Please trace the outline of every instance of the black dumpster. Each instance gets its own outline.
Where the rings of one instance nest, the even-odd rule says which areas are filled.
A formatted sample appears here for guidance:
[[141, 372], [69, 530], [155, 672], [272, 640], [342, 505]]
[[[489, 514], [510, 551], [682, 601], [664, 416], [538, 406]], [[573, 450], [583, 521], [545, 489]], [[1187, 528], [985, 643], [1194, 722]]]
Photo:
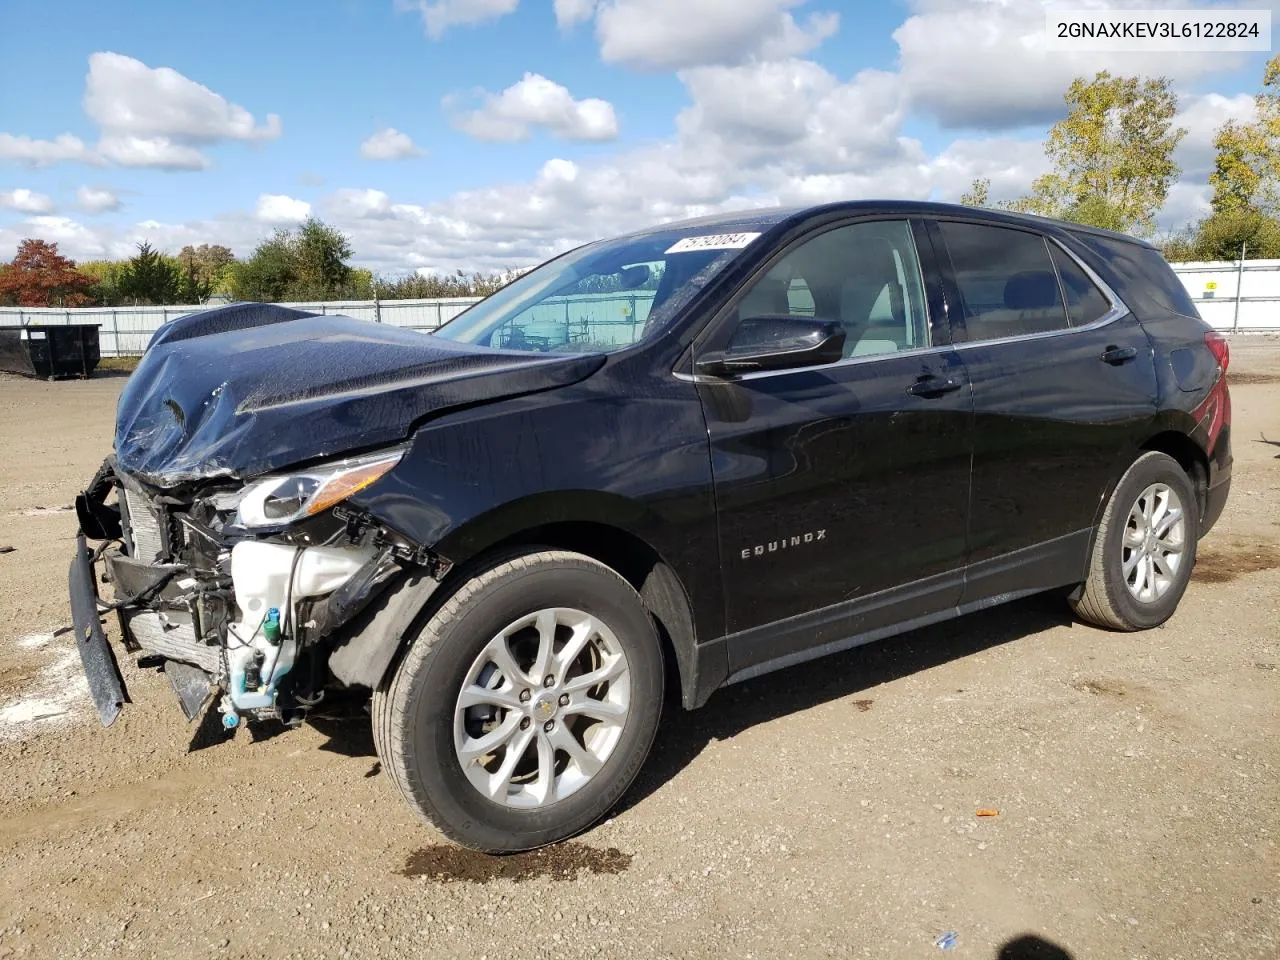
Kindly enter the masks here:
[[89, 377], [98, 364], [100, 356], [99, 324], [75, 324], [77, 325], [0, 326], [0, 371], [50, 379], [62, 377]]

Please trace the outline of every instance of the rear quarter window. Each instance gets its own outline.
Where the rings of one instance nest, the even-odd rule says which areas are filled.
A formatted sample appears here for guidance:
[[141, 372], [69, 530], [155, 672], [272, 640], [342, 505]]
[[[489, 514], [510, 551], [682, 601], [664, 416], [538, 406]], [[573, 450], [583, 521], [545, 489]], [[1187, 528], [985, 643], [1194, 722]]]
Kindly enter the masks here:
[[1074, 238], [1107, 263], [1120, 282], [1117, 292], [1129, 307], [1147, 315], [1172, 312], [1199, 319], [1199, 314], [1186, 289], [1166, 261], [1155, 249], [1135, 243], [1091, 234], [1076, 234]]

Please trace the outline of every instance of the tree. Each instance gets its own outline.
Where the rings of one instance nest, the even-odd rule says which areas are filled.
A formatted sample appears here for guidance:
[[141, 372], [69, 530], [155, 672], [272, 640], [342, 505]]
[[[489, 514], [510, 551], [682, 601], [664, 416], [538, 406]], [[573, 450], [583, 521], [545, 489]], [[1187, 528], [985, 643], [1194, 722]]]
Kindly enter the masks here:
[[37, 239], [25, 239], [20, 243], [13, 261], [0, 274], [0, 302], [21, 306], [56, 306], [73, 307], [88, 304], [90, 299], [86, 292], [93, 286], [94, 280], [76, 270], [74, 262], [58, 253], [57, 244]]
[[1215, 212], [1255, 210], [1274, 216], [1280, 206], [1280, 53], [1269, 61], [1264, 69], [1262, 89], [1255, 97], [1255, 120], [1248, 123], [1229, 121], [1218, 130], [1215, 139], [1215, 168], [1210, 177], [1213, 194], [1212, 205]]
[[123, 302], [123, 295], [121, 291], [121, 284], [129, 261], [97, 260], [95, 261], [81, 261], [77, 267], [78, 271], [94, 280], [94, 285], [86, 291], [95, 303], [106, 306], [113, 305]]
[[229, 288], [230, 269], [237, 259], [227, 246], [203, 244], [198, 246], [187, 245], [183, 247], [177, 257], [180, 274], [180, 297], [184, 302], [193, 303], [202, 302], [215, 292], [227, 292]]
[[232, 295], [237, 300], [276, 302], [287, 300], [296, 275], [291, 243], [292, 236], [288, 230], [280, 229], [257, 246], [250, 257], [234, 266], [231, 279]]
[[431, 275], [413, 274], [395, 279], [379, 278], [374, 285], [378, 298], [385, 300], [449, 298], [459, 297], [487, 296], [521, 276], [526, 271], [510, 270], [483, 275], [477, 272], [468, 276], [463, 271], [459, 270], [453, 275]]
[[353, 254], [348, 238], [338, 230], [311, 216], [298, 229], [293, 245], [297, 276], [295, 293], [301, 299], [314, 299], [319, 300], [340, 296], [345, 292], [351, 277], [351, 268], [346, 262]]
[[1243, 255], [1258, 258], [1280, 258], [1280, 84], [1280, 54], [1269, 61], [1264, 69], [1262, 89], [1255, 97], [1255, 119], [1249, 122], [1229, 121], [1219, 128], [1214, 139], [1215, 161], [1210, 183], [1213, 189], [1211, 214], [1165, 243], [1166, 256], [1171, 259], [1214, 260], [1234, 260]]
[[989, 203], [989, 190], [991, 182], [989, 178], [975, 178], [969, 190], [961, 196], [960, 203], [967, 206], [976, 207], [987, 207]]
[[[230, 286], [235, 299], [269, 302], [336, 299], [351, 295], [360, 285], [353, 282], [353, 270], [346, 262], [353, 254], [348, 238], [338, 230], [314, 218], [309, 218], [295, 231], [281, 229], [260, 244], [249, 258], [233, 267]], [[365, 289], [371, 287], [371, 274], [365, 277]]]
[[1167, 78], [1114, 77], [1104, 70], [1090, 80], [1076, 78], [1065, 95], [1069, 115], [1052, 126], [1044, 148], [1054, 170], [1033, 182], [1032, 195], [1007, 205], [1015, 209], [1127, 232], [1151, 233], [1156, 215], [1180, 171], [1172, 155], [1187, 130], [1172, 127], [1178, 101]]
[[122, 273], [119, 286], [120, 296], [138, 303], [159, 304], [170, 304], [178, 302], [181, 283], [181, 278], [176, 262], [154, 249], [146, 240], [137, 245], [137, 254], [129, 260]]

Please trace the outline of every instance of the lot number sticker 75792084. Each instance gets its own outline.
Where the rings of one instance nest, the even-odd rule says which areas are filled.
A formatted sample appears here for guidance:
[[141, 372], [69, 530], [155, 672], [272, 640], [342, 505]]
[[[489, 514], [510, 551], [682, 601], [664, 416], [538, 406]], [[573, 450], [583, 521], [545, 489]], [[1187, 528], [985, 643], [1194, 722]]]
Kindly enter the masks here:
[[757, 232], [699, 236], [682, 238], [666, 250], [666, 254], [711, 250], [728, 250], [744, 248], [761, 235]]

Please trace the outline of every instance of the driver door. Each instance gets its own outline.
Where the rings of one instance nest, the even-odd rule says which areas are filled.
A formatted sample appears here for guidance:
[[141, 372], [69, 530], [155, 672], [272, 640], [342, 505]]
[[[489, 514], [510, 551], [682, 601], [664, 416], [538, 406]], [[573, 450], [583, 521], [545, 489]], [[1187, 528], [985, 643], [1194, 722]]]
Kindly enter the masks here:
[[930, 616], [955, 605], [961, 594], [966, 547], [973, 420], [970, 386], [963, 362], [950, 345], [945, 315], [931, 316], [916, 236], [933, 261], [926, 233], [906, 220], [877, 220], [832, 227], [795, 243], [745, 286], [709, 338], [697, 348], [707, 355], [730, 344], [742, 319], [777, 314], [839, 321], [846, 331], [843, 360], [822, 366], [696, 379], [709, 430], [725, 597], [730, 674], [743, 677], [764, 666], [804, 659], [885, 625]]

